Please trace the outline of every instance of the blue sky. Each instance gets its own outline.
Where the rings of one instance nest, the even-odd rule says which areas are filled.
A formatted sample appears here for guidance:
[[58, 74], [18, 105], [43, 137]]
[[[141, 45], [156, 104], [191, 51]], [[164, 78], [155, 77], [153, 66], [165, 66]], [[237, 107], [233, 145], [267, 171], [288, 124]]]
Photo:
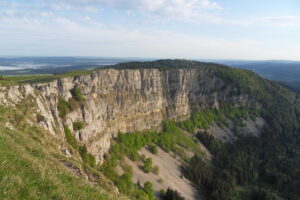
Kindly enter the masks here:
[[241, 1], [235, 0], [8, 0], [0, 0], [0, 55], [49, 56], [90, 56], [123, 57], [179, 58], [198, 59], [274, 59], [300, 60], [300, 0], [245, 0]]

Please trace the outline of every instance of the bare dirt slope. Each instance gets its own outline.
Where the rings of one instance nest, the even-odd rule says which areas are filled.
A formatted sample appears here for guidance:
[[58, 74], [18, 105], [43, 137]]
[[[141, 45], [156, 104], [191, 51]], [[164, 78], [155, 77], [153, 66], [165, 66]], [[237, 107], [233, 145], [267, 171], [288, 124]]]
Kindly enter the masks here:
[[[263, 128], [266, 123], [264, 119], [260, 117], [258, 117], [254, 120], [248, 119], [243, 121], [245, 125], [244, 127], [240, 127], [239, 129], [241, 134], [246, 135], [259, 136]], [[230, 141], [236, 138], [236, 136], [232, 130], [233, 130], [233, 122], [229, 120], [229, 127], [224, 127], [226, 126], [221, 127], [221, 126], [215, 123], [208, 129], [208, 132], [212, 134], [215, 137], [222, 140], [223, 141]]]
[[[182, 176], [180, 169], [181, 163], [166, 152], [159, 148], [158, 149], [158, 153], [155, 155], [148, 151], [148, 150], [144, 148], [138, 152], [141, 156], [143, 154], [147, 157], [152, 158], [153, 166], [159, 166], [159, 173], [160, 174], [156, 175], [150, 172], [149, 174], [143, 172], [142, 165], [143, 164], [134, 162], [127, 158], [125, 160], [126, 164], [132, 166], [133, 170], [133, 181], [136, 182], [140, 181], [141, 184], [143, 184], [147, 181], [150, 181], [153, 185], [154, 190], [158, 192], [162, 189], [167, 190], [169, 187], [173, 189], [178, 191], [186, 200], [197, 200], [202, 199], [197, 193], [196, 189], [192, 187], [191, 183], [187, 179]], [[164, 181], [160, 183], [159, 181], [160, 177]]]

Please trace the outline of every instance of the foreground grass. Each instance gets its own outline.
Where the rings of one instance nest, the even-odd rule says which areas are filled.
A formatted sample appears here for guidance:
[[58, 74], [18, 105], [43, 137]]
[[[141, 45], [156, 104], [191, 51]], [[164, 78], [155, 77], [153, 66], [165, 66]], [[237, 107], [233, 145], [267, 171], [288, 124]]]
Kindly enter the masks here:
[[4, 200], [17, 199], [27, 200], [40, 199], [60, 199], [64, 200], [83, 199], [95, 199], [99, 200], [124, 199], [123, 197], [116, 194], [105, 180], [100, 179], [92, 183], [86, 180], [81, 176], [77, 176], [69, 169], [63, 165], [62, 161], [66, 161], [70, 163], [80, 171], [79, 174], [84, 174], [84, 171], [93, 171], [75, 160], [66, 158], [59, 151], [48, 133], [44, 132], [37, 127], [33, 127], [21, 122], [17, 129], [15, 128], [12, 129], [5, 127], [5, 120], [15, 116], [9, 116], [13, 111], [0, 108], [0, 130], [0, 199]]

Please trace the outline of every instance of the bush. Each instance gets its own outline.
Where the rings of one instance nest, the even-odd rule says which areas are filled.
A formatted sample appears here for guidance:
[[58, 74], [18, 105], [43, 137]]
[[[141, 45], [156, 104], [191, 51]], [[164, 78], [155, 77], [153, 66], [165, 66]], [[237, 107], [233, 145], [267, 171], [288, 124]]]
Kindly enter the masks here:
[[187, 132], [193, 133], [195, 129], [195, 127], [191, 120], [189, 119], [190, 120], [186, 120], [178, 123], [179, 127], [184, 130], [189, 131]]
[[80, 102], [84, 101], [84, 99], [79, 89], [78, 88], [74, 88], [70, 90], [71, 93], [73, 98], [78, 101]]
[[181, 132], [181, 130], [177, 127], [175, 122], [171, 121], [164, 121], [163, 124], [163, 132], [168, 133], [176, 134], [180, 134]]
[[57, 107], [59, 112], [59, 117], [61, 118], [65, 118], [65, 116], [69, 113], [71, 109], [69, 104], [68, 103], [68, 102], [61, 98], [58, 99], [58, 103]]
[[144, 162], [146, 161], [146, 156], [143, 154], [141, 156], [140, 154], [140, 159], [143, 163]]
[[144, 186], [144, 190], [146, 194], [147, 192], [149, 199], [153, 199], [154, 198], [153, 195], [154, 197], [153, 193], [154, 195], [153, 187], [152, 183], [148, 181], [146, 182], [145, 182]]
[[152, 143], [149, 147], [149, 149], [151, 153], [156, 155], [158, 150], [157, 151], [157, 146], [153, 144]]
[[133, 161], [139, 161], [139, 154], [135, 151], [131, 152], [129, 155], [129, 159]]
[[68, 102], [70, 110], [73, 111], [79, 108], [80, 108], [80, 103], [74, 99], [73, 98], [69, 98]]
[[65, 136], [68, 143], [69, 144], [75, 149], [76, 149], [78, 148], [77, 141], [73, 134], [71, 132], [69, 128], [67, 128], [69, 127], [65, 125], [64, 128]]
[[172, 149], [172, 150], [175, 156], [179, 156], [182, 160], [187, 161], [189, 160], [189, 157], [184, 149], [180, 147], [176, 146]]
[[74, 122], [73, 125], [73, 130], [76, 131], [80, 130], [84, 127], [84, 123], [82, 122]]
[[172, 190], [170, 187], [169, 189], [168, 187], [167, 192], [163, 193], [160, 194], [163, 200], [184, 200], [184, 199], [177, 190]]
[[46, 119], [43, 115], [37, 114], [37, 120], [40, 124], [40, 122], [45, 122], [46, 120]]
[[158, 181], [160, 184], [163, 183], [164, 180], [161, 178], [159, 178]]
[[152, 172], [156, 175], [160, 174], [159, 173], [159, 165], [158, 167], [157, 165], [153, 167]]
[[95, 167], [96, 163], [95, 157], [91, 154], [87, 152], [86, 146], [84, 145], [85, 146], [80, 146], [79, 148], [79, 152], [82, 159], [84, 163], [85, 163], [92, 167]]
[[149, 173], [151, 171], [152, 167], [152, 159], [151, 158], [147, 158], [143, 166], [143, 169], [145, 173]]
[[120, 176], [116, 178], [115, 182], [121, 192], [125, 194], [130, 195], [131, 191], [135, 189], [134, 185], [132, 181], [132, 172], [131, 172], [127, 170], [125, 170], [123, 174]]

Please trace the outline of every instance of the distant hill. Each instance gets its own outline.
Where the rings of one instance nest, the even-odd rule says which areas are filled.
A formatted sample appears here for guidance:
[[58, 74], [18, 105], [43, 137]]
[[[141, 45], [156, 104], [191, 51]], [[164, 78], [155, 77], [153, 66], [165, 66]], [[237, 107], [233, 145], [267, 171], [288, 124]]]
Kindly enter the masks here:
[[[151, 61], [154, 59], [146, 58], [116, 58], [94, 57], [0, 57], [0, 75], [12, 75], [55, 74], [64, 73], [73, 70], [89, 70], [119, 63], [138, 61]], [[300, 61], [287, 61], [281, 60], [259, 61], [231, 60], [200, 60], [203, 61], [217, 63], [243, 69], [248, 69], [267, 79], [275, 81], [280, 83], [296, 92], [300, 93]], [[135, 63], [130, 63], [134, 66], [130, 66], [134, 68]], [[177, 64], [173, 62], [172, 64]]]
[[300, 61], [284, 61], [279, 60], [261, 61], [249, 61], [227, 60], [216, 60], [215, 62], [228, 65], [234, 67], [244, 69], [248, 69], [253, 71], [261, 76], [270, 80], [273, 80], [279, 82], [293, 90], [297, 92], [300, 92]]
[[127, 62], [133, 60], [138, 60], [140, 59], [128, 58], [116, 58], [94, 57], [0, 57], [0, 75], [12, 75], [47, 74], [53, 74], [64, 73], [73, 70], [88, 70], [100, 67], [104, 65], [111, 65], [116, 64], [122, 62]]

